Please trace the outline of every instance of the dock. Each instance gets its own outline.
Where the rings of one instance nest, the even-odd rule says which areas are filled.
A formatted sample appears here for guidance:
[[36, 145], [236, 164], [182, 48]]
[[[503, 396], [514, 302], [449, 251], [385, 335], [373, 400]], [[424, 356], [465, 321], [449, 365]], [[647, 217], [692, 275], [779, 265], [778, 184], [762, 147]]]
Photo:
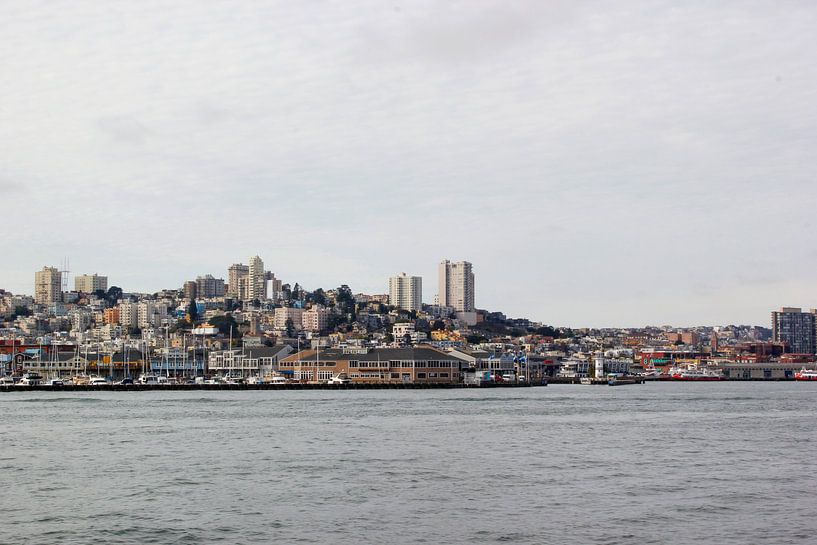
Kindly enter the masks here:
[[131, 384], [125, 385], [114, 384], [106, 385], [71, 385], [53, 386], [45, 385], [0, 387], [0, 392], [85, 392], [90, 391], [103, 392], [107, 391], [124, 392], [157, 391], [239, 391], [262, 390], [341, 390], [438, 389], [495, 388], [527, 388], [548, 385], [542, 384], [522, 382], [518, 383], [493, 383], [475, 384], [453, 383], [363, 383], [341, 384], [316, 384], [300, 383], [278, 384], [180, 384], [158, 385]]

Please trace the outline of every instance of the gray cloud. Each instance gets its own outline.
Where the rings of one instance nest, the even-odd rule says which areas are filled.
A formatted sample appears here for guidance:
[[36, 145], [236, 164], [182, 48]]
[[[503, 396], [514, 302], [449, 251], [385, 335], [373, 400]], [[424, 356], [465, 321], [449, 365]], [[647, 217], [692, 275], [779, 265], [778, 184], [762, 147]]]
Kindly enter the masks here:
[[132, 117], [128, 116], [107, 116], [97, 119], [97, 125], [100, 130], [114, 141], [118, 143], [127, 144], [144, 144], [151, 134], [151, 131], [140, 122]]
[[[402, 270], [425, 276], [426, 300], [434, 297], [436, 263], [444, 257], [474, 261], [478, 282], [477, 305], [565, 325], [722, 322], [767, 322], [769, 309], [807, 297], [813, 283], [810, 220], [816, 201], [810, 164], [817, 141], [817, 68], [810, 53], [817, 49], [817, 6], [809, 2], [712, 2], [629, 1], [609, 3], [543, 2], [414, 2], [398, 7], [375, 2], [297, 4], [172, 1], [119, 4], [87, 2], [21, 8], [0, 4], [4, 47], [0, 49], [0, 150], [1, 190], [23, 201], [36, 191], [48, 191], [51, 207], [8, 207], [6, 221], [30, 227], [25, 240], [8, 242], [16, 259], [0, 264], [0, 284], [31, 292], [31, 272], [70, 253], [74, 267], [103, 272], [149, 292], [205, 272], [224, 274], [228, 264], [259, 252], [280, 276], [312, 287], [351, 283], [355, 289], [383, 292], [387, 276]], [[770, 226], [794, 224], [801, 226], [781, 238]], [[128, 258], [99, 252], [98, 247], [121, 248]], [[776, 258], [748, 263], [745, 258], [759, 253]], [[786, 263], [787, 280], [779, 280], [779, 262]], [[149, 272], [133, 263], [153, 263]]]

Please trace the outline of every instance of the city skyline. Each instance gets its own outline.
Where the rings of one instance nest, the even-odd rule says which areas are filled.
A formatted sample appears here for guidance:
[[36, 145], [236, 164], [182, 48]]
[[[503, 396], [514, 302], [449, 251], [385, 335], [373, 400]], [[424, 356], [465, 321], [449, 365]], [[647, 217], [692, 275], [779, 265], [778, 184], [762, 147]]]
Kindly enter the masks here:
[[[413, 301], [429, 305], [449, 306], [457, 312], [468, 322], [474, 318], [467, 318], [471, 310], [505, 313], [502, 308], [486, 308], [473, 305], [474, 293], [474, 276], [471, 263], [466, 261], [455, 262], [445, 259], [438, 264], [438, 289], [430, 303], [422, 295], [422, 277], [408, 275], [404, 272], [388, 278], [385, 294], [376, 290], [369, 292], [355, 290], [373, 296], [386, 295], [393, 306], [407, 310], [422, 310]], [[222, 297], [226, 296], [244, 300], [259, 299], [249, 291], [251, 266], [235, 263], [227, 268], [227, 277], [233, 277], [235, 270], [240, 273], [233, 283], [236, 287], [234, 292], [226, 291], [224, 279], [214, 277], [209, 273], [198, 275], [195, 280], [187, 280], [179, 287], [166, 286], [157, 290], [134, 290], [119, 286], [125, 293], [140, 294], [156, 293], [162, 290], [177, 290], [183, 293], [185, 298], [194, 298]], [[79, 289], [81, 285], [107, 287], [108, 277], [97, 273], [77, 275], [72, 278], [69, 271], [46, 265], [41, 270], [35, 271], [34, 289], [32, 293], [18, 291], [17, 295], [33, 295], [33, 299], [40, 303], [56, 301], [54, 293], [60, 293], [60, 288], [64, 286], [69, 293], [71, 284], [75, 286], [73, 291], [91, 291]], [[261, 299], [275, 300], [283, 280], [276, 278], [273, 271], [266, 270], [262, 259], [257, 254], [249, 259], [255, 266], [255, 273], [264, 279], [266, 293]], [[681, 324], [660, 323], [635, 325], [591, 326], [579, 326], [550, 322], [558, 327], [609, 327], [613, 328], [630, 327], [636, 328], [653, 326], [686, 328], [703, 326], [744, 325], [768, 327], [763, 323]], [[817, 309], [812, 308], [800, 315], [801, 307], [783, 307], [779, 310], [794, 313], [802, 320], [813, 319]], [[291, 286], [300, 285], [300, 290], [334, 289], [333, 286], [304, 286], [295, 281], [286, 283]], [[771, 328], [777, 338], [780, 311], [772, 311]], [[444, 286], [452, 280], [452, 271], [457, 271], [454, 292]], [[809, 325], [810, 335], [817, 335], [817, 329]], [[449, 295], [441, 298], [440, 293], [449, 290]], [[516, 317], [530, 319], [529, 315]]]
[[[5, 46], [0, 54], [3, 69], [0, 180], [5, 226], [0, 287], [18, 293], [31, 293], [31, 272], [69, 256], [76, 273], [99, 271], [114, 285], [148, 293], [208, 274], [224, 278], [226, 265], [259, 253], [280, 278], [312, 288], [349, 284], [356, 292], [383, 293], [384, 280], [403, 270], [432, 281], [440, 258], [471, 261], [479, 272], [477, 307], [570, 327], [723, 324], [769, 324], [769, 308], [813, 306], [817, 252], [811, 243], [817, 198], [810, 166], [817, 139], [817, 69], [809, 52], [817, 49], [817, 6], [808, 2], [688, 2], [621, 2], [601, 12], [589, 4], [523, 2], [501, 8], [490, 2], [459, 4], [418, 3], [397, 8], [373, 2], [294, 6], [256, 2], [207, 6], [180, 0], [115, 7], [80, 1], [61, 11], [53, 6], [0, 6]], [[437, 291], [426, 286], [425, 303]]]

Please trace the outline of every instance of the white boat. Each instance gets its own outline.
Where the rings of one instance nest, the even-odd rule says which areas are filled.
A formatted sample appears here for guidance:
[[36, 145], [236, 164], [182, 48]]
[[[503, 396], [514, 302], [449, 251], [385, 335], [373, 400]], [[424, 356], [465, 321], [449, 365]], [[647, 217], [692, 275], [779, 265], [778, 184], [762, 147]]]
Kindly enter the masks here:
[[670, 375], [673, 380], [696, 381], [719, 381], [724, 379], [724, 376], [718, 371], [712, 369], [702, 368], [692, 366], [683, 370], [676, 370], [676, 372], [671, 372]]
[[24, 375], [16, 385], [21, 387], [36, 386], [40, 384], [42, 380], [42, 376], [36, 373], [29, 372]]
[[280, 385], [287, 384], [288, 382], [287, 378], [282, 375], [274, 375], [265, 377], [266, 384]]
[[88, 384], [90, 379], [87, 375], [81, 374], [83, 375], [77, 375], [73, 376], [70, 380], [73, 384], [83, 386], [81, 385], [86, 385]]
[[589, 377], [581, 377], [580, 380], [580, 384], [585, 385], [592, 385], [592, 379]]
[[15, 382], [13, 378], [9, 376], [2, 376], [4, 377], [0, 377], [0, 387], [7, 387], [14, 386]]
[[146, 385], [158, 385], [159, 381], [157, 376], [152, 374], [142, 374], [138, 380], [139, 384]]
[[339, 373], [327, 381], [327, 384], [334, 385], [343, 385], [350, 384], [352, 381], [346, 373]]
[[795, 380], [800, 381], [817, 381], [817, 369], [807, 369], [804, 367], [800, 371], [795, 373]]
[[89, 380], [88, 385], [93, 386], [106, 386], [110, 384], [107, 380], [101, 377], [97, 376], [92, 376]]
[[245, 384], [246, 380], [242, 377], [227, 375], [226, 374], [223, 378], [223, 383], [228, 384], [235, 384], [233, 385], [241, 384]]
[[49, 386], [53, 387], [58, 386], [64, 386], [65, 382], [61, 379], [57, 378], [52, 378], [46, 382], [46, 385]]

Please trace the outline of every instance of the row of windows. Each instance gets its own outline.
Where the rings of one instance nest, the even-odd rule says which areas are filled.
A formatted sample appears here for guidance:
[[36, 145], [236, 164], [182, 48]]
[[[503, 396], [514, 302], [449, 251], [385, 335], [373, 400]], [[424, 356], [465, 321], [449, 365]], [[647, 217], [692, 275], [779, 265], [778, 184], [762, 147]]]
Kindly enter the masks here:
[[362, 361], [352, 360], [348, 363], [350, 368], [439, 368], [459, 368], [459, 362], [451, 361], [430, 361], [392, 360], [388, 362], [370, 361]]
[[302, 367], [306, 368], [311, 367], [311, 368], [320, 367], [335, 367], [337, 363], [333, 361], [329, 361], [313, 362], [305, 361], [303, 362], [289, 362], [280, 364], [281, 367], [290, 367], [297, 368]]
[[[398, 373], [384, 373], [362, 372], [357, 373], [350, 373], [350, 377], [353, 378], [393, 379], [400, 379], [402, 374]], [[449, 373], [445, 372], [438, 373], [434, 372], [435, 373], [417, 373], [417, 379], [436, 378], [449, 378]], [[403, 373], [402, 378], [409, 379], [411, 374]], [[452, 376], [457, 377], [456, 373]]]

